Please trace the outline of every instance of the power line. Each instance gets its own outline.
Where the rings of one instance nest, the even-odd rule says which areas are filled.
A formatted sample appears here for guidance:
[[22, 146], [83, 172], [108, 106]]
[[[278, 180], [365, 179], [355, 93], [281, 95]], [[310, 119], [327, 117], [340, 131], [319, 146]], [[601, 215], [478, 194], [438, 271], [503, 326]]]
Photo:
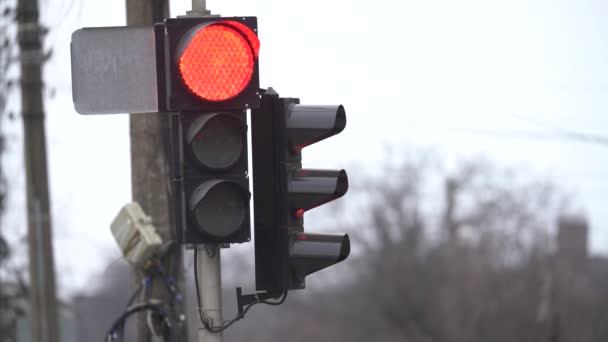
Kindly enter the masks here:
[[598, 145], [608, 146], [608, 137], [595, 135], [573, 131], [532, 131], [509, 129], [479, 128], [451, 125], [406, 125], [404, 129], [415, 130], [425, 129], [432, 130], [440, 130], [452, 132], [457, 132], [475, 135], [482, 135], [487, 136], [519, 139], [542, 140], [565, 141], [572, 141], [590, 143]]
[[561, 139], [565, 139], [581, 141], [603, 145], [608, 146], [608, 137], [599, 135], [585, 133], [565, 128], [563, 126], [542, 120], [539, 120], [535, 118], [515, 113], [505, 113], [506, 115], [514, 118], [521, 121], [525, 122], [547, 129], [553, 130]]

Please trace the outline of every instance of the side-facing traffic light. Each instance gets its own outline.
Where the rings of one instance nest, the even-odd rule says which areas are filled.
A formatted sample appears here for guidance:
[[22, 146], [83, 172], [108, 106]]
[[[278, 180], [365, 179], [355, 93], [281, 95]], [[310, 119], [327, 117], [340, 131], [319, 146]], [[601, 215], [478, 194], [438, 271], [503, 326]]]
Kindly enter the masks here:
[[158, 76], [166, 82], [159, 82], [159, 101], [171, 113], [171, 143], [172, 209], [181, 243], [187, 244], [244, 242], [250, 240], [250, 226], [247, 128], [246, 109], [259, 106], [258, 56], [259, 44], [256, 32], [256, 17], [226, 18], [212, 17], [208, 18], [187, 18], [169, 19], [155, 27], [157, 46], [157, 59], [162, 60], [158, 68]]
[[348, 179], [345, 170], [322, 170], [302, 168], [301, 150], [307, 146], [341, 132], [347, 123], [343, 106], [307, 106], [299, 104], [299, 98], [281, 98], [273, 89], [268, 89], [262, 96], [260, 108], [252, 111], [252, 145], [255, 228], [256, 286], [258, 290], [277, 294], [287, 290], [304, 288], [307, 275], [344, 260], [351, 252], [348, 234], [314, 234], [304, 232], [303, 216], [306, 211], [343, 196], [348, 188]]

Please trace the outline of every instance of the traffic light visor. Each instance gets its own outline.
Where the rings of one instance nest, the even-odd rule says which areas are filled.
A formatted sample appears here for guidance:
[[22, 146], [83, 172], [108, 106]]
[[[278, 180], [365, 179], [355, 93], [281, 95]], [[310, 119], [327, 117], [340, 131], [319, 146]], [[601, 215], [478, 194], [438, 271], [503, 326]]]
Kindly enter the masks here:
[[234, 166], [242, 155], [244, 149], [246, 152], [246, 141], [243, 141], [244, 134], [242, 124], [238, 119], [229, 114], [216, 113], [213, 114], [201, 116], [192, 123], [188, 130], [186, 137], [195, 158], [202, 166], [212, 170], [225, 170]]
[[238, 232], [245, 221], [247, 217], [247, 209], [249, 205], [249, 192], [241, 186], [233, 182], [220, 180], [212, 180], [201, 184], [194, 192], [190, 198], [190, 209], [193, 213], [199, 230], [214, 238], [226, 238]]
[[294, 152], [298, 152], [303, 148], [317, 142], [325, 139], [342, 132], [346, 125], [346, 119], [345, 110], [342, 105], [332, 106], [306, 105], [301, 105], [297, 104], [290, 107], [287, 118], [287, 126], [289, 133], [288, 137], [291, 147]]
[[295, 275], [302, 281], [305, 276], [345, 260], [350, 255], [350, 240], [348, 234], [320, 234], [296, 233], [293, 237], [289, 250], [290, 261], [294, 269]]
[[294, 211], [296, 217], [302, 217], [304, 212], [339, 198], [343, 196], [348, 190], [348, 178], [345, 170], [328, 170], [306, 169], [297, 169], [292, 172], [288, 182], [289, 202], [291, 207]]
[[[194, 29], [193, 33], [185, 37], [181, 47], [183, 51], [179, 57], [179, 72], [186, 86], [195, 95], [205, 100], [212, 101], [224, 101], [233, 98], [241, 93], [251, 80], [254, 70], [255, 50], [251, 40], [243, 29], [238, 27], [230, 21], [220, 22], [204, 26], [199, 26]], [[257, 47], [259, 48], [259, 42], [256, 36]]]

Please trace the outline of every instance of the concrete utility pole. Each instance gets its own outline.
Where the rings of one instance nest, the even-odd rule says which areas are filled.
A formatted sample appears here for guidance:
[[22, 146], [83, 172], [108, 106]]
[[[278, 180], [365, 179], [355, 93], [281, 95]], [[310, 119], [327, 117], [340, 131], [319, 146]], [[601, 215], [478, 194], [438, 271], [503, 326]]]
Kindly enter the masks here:
[[18, 0], [17, 9], [18, 33], [18, 44], [20, 49], [21, 93], [21, 112], [24, 134], [24, 156], [26, 172], [26, 193], [30, 275], [31, 279], [30, 310], [32, 340], [38, 342], [59, 342], [58, 317], [52, 244], [52, 234], [47, 169], [46, 144], [44, 121], [42, 66], [44, 59], [41, 37], [43, 31], [39, 23], [39, 13], [37, 0]]
[[[138, 202], [146, 213], [151, 216], [159, 234], [164, 241], [175, 240], [169, 217], [167, 162], [165, 149], [168, 131], [168, 115], [164, 113], [130, 114], [131, 159], [132, 173], [132, 191], [133, 201]], [[161, 21], [169, 16], [169, 0], [126, 0], [127, 26], [140, 26], [149, 25]], [[177, 287], [184, 295], [184, 273], [181, 248], [174, 246], [172, 251], [163, 259], [163, 268], [168, 275], [177, 281]], [[146, 321], [146, 313], [141, 313], [138, 318], [137, 329], [138, 341], [143, 342], [151, 341], [151, 334]], [[170, 301], [170, 294], [166, 291], [161, 279], [156, 279], [151, 292], [151, 298], [158, 299], [165, 303]], [[184, 323], [181, 332], [174, 332], [174, 336], [181, 336], [187, 338], [187, 329]], [[175, 311], [180, 315], [184, 312], [183, 303], [176, 303]], [[162, 336], [163, 341], [173, 341], [170, 336]], [[137, 284], [141, 284], [141, 275], [137, 275]]]

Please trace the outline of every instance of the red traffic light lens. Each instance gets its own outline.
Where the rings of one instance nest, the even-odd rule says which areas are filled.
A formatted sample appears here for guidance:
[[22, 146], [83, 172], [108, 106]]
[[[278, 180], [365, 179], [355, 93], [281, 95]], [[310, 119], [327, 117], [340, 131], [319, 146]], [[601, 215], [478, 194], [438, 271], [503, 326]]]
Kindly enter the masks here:
[[254, 31], [246, 25], [240, 22], [229, 20], [225, 21], [222, 21], [222, 23], [233, 27], [240, 31], [247, 39], [251, 45], [254, 52], [255, 57], [257, 58], [259, 54], [260, 43], [259, 39]]
[[251, 45], [246, 37], [235, 28], [225, 25], [213, 24], [204, 27], [196, 32], [179, 58], [179, 71], [186, 86], [196, 95], [203, 99], [210, 101], [222, 101], [230, 99], [241, 93], [251, 79], [254, 67], [254, 57]]

